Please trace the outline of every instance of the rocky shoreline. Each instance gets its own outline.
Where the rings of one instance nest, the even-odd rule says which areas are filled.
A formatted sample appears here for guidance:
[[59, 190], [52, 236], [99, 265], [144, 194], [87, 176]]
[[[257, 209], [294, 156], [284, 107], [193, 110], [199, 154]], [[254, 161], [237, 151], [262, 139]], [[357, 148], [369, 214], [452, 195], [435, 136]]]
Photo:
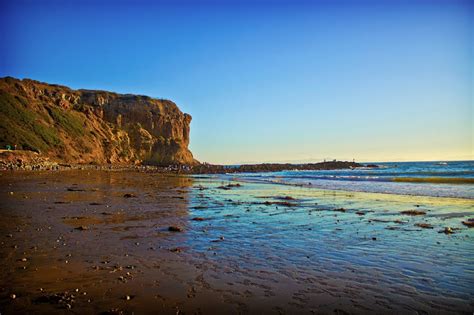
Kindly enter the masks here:
[[199, 174], [211, 174], [234, 173], [246, 173], [269, 172], [273, 172], [293, 170], [324, 170], [347, 169], [361, 167], [365, 167], [365, 165], [353, 162], [341, 161], [332, 161], [328, 162], [296, 164], [284, 163], [286, 164], [274, 163], [250, 164], [245, 164], [237, 166], [223, 165], [200, 164], [192, 167], [192, 173]]
[[273, 172], [291, 170], [323, 170], [346, 169], [361, 167], [365, 167], [365, 165], [353, 162], [339, 161], [322, 162], [318, 163], [294, 164], [265, 163], [263, 164], [247, 164], [235, 166], [225, 165], [202, 164], [194, 165], [176, 165], [162, 166], [146, 165], [104, 164], [69, 164], [53, 161], [36, 152], [20, 150], [4, 150], [0, 152], [0, 171], [46, 171], [77, 170], [135, 171], [144, 172], [169, 173], [178, 174], [215, 174], [240, 173]]

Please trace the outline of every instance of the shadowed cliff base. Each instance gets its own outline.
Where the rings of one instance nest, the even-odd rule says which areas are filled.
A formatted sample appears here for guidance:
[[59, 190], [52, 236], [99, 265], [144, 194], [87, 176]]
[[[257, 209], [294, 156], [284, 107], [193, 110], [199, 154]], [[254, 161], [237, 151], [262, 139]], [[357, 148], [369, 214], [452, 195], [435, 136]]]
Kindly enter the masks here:
[[283, 164], [273, 163], [253, 164], [237, 165], [233, 166], [227, 165], [216, 165], [204, 163], [200, 163], [196, 161], [192, 164], [179, 164], [159, 165], [141, 164], [137, 163], [133, 164], [98, 164], [93, 162], [86, 164], [64, 163], [53, 161], [48, 157], [33, 151], [17, 150], [0, 150], [0, 170], [67, 170], [71, 169], [106, 170], [130, 170], [165, 173], [202, 174], [252, 173], [261, 172], [273, 172], [293, 170], [322, 170], [351, 169], [365, 166], [354, 162], [337, 161], [301, 164]]

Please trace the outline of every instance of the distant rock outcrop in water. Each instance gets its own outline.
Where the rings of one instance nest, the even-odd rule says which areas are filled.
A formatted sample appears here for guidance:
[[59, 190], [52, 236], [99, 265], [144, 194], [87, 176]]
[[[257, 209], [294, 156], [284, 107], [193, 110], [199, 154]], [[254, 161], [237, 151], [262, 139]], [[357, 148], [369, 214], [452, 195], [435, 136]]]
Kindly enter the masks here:
[[36, 151], [55, 160], [74, 163], [151, 164], [159, 165], [180, 164], [198, 164], [188, 148], [191, 116], [180, 111], [176, 104], [168, 100], [156, 99], [146, 96], [135, 95], [93, 90], [73, 90], [68, 87], [43, 83], [28, 79], [20, 80], [10, 77], [0, 78], [0, 144], [2, 148], [17, 145], [17, 149]]

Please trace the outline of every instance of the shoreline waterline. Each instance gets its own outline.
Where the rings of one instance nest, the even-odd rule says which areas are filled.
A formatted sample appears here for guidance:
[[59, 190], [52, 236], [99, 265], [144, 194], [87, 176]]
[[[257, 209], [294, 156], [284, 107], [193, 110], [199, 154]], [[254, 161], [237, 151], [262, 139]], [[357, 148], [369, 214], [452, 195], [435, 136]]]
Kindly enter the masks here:
[[315, 197], [324, 194], [333, 194], [341, 197], [349, 195], [359, 195], [374, 199], [381, 200], [389, 199], [410, 200], [416, 199], [425, 200], [435, 203], [446, 204], [461, 203], [470, 206], [474, 206], [474, 198], [454, 197], [436, 196], [409, 194], [402, 194], [386, 192], [372, 192], [355, 190], [335, 189], [322, 188], [311, 185], [297, 184], [279, 182], [261, 181], [254, 181], [230, 176], [228, 177], [218, 177], [212, 178], [212, 180], [221, 181], [238, 182], [252, 184], [272, 185], [292, 187], [296, 189], [308, 190], [307, 195], [312, 195]]
[[[213, 177], [213, 179], [217, 179], [225, 181], [237, 181], [249, 183], [258, 183], [272, 185], [278, 185], [294, 187], [300, 187], [307, 188], [313, 190], [318, 190], [332, 192], [364, 193], [368, 194], [385, 195], [391, 195], [403, 197], [405, 196], [410, 197], [427, 197], [439, 199], [449, 199], [458, 200], [456, 199], [464, 200], [472, 204], [473, 202], [474, 196], [439, 196], [425, 195], [413, 193], [414, 194], [406, 193], [400, 193], [388, 191], [371, 191], [357, 190], [357, 187], [352, 187], [351, 189], [342, 187], [338, 188], [330, 188], [320, 187], [316, 185], [310, 184], [303, 184], [289, 183], [276, 180], [277, 181], [261, 180], [255, 180], [243, 178], [236, 177], [235, 174], [228, 174], [225, 176], [217, 177]], [[194, 175], [195, 178], [202, 178], [202, 175]], [[205, 178], [211, 178], [210, 176]]]
[[269, 182], [279, 184], [285, 184], [333, 190], [342, 190], [407, 195], [423, 195], [437, 197], [448, 197], [470, 199], [474, 199], [474, 161], [459, 161], [441, 165], [436, 163], [428, 162], [402, 163], [385, 163], [376, 168], [365, 168], [330, 170], [300, 170], [264, 173], [252, 173], [226, 174], [246, 181], [263, 182]]

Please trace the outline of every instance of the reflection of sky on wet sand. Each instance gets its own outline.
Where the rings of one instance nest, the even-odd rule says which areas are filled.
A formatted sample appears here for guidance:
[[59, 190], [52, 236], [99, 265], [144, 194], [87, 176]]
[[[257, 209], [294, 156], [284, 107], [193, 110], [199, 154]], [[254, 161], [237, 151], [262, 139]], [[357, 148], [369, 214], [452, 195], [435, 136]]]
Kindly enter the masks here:
[[[216, 239], [221, 235], [225, 235], [225, 240], [214, 247], [219, 256], [214, 260], [221, 265], [224, 260], [236, 266], [234, 272], [242, 274], [265, 272], [271, 273], [270, 279], [280, 275], [295, 274], [289, 277], [295, 286], [300, 286], [302, 291], [319, 288], [321, 282], [344, 281], [345, 285], [337, 284], [335, 292], [342, 294], [349, 289], [386, 297], [385, 303], [397, 308], [405, 304], [405, 299], [418, 307], [433, 301], [433, 295], [440, 299], [440, 308], [450, 298], [471, 301], [474, 293], [472, 238], [472, 231], [460, 222], [474, 215], [471, 200], [404, 196], [320, 190], [277, 185], [244, 183], [241, 188], [229, 190], [206, 190], [204, 195], [193, 200], [198, 207], [191, 214], [212, 218], [207, 235], [200, 244], [193, 243], [192, 248], [206, 252], [207, 239]], [[268, 200], [280, 200], [272, 197], [290, 196], [296, 200], [289, 200], [293, 207], [263, 204]], [[399, 213], [411, 209], [418, 209], [427, 213], [422, 216], [407, 216]], [[448, 226], [457, 232], [451, 235], [438, 232]], [[417, 228], [416, 223], [429, 223], [433, 229]], [[305, 294], [306, 299], [311, 300], [311, 295]], [[219, 186], [211, 181], [207, 185]], [[342, 207], [344, 211], [333, 211]], [[203, 204], [207, 209], [200, 209]]]
[[[469, 200], [331, 191], [277, 185], [245, 183], [227, 190], [217, 188], [226, 183], [214, 179], [166, 176], [131, 172], [83, 172], [5, 173], [1, 176], [0, 231], [4, 243], [0, 250], [1, 265], [5, 271], [0, 287], [6, 288], [0, 295], [0, 309], [6, 312], [63, 312], [57, 305], [31, 303], [42, 295], [78, 289], [88, 295], [78, 295], [72, 310], [97, 313], [115, 308], [128, 312], [175, 311], [213, 313], [279, 311], [293, 313], [317, 310], [330, 313], [337, 309], [351, 312], [468, 311], [474, 295], [472, 231], [460, 223], [474, 214]], [[399, 212], [413, 209], [425, 211], [424, 216], [406, 216]], [[456, 233], [449, 235], [438, 232], [449, 225]], [[168, 232], [170, 225], [183, 227], [184, 232]], [[13, 289], [18, 297], [13, 304], [7, 297]], [[415, 223], [429, 223], [433, 229], [418, 228]], [[21, 257], [28, 257], [28, 262], [17, 262]], [[126, 294], [134, 297], [129, 301], [122, 299]], [[83, 226], [85, 231], [74, 229]]]

